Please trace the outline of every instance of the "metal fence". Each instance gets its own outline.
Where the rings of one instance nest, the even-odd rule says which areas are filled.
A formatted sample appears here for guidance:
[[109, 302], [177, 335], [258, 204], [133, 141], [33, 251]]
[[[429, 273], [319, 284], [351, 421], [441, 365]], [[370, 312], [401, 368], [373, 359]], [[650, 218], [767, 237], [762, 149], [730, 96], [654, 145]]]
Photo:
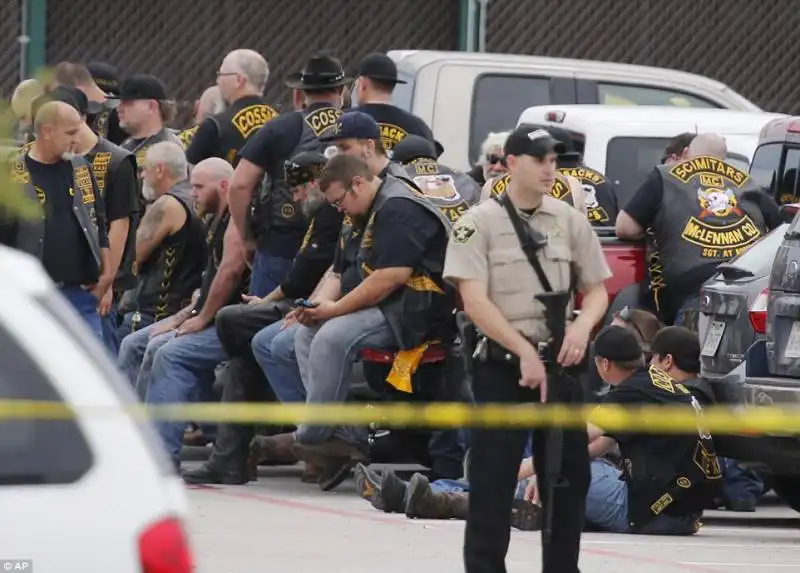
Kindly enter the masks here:
[[192, 102], [207, 87], [215, 83], [215, 75], [224, 53], [237, 48], [252, 48], [265, 56], [272, 68], [266, 94], [270, 101], [289, 103], [288, 92], [283, 83], [286, 74], [299, 70], [310, 55], [318, 49], [330, 49], [347, 66], [352, 66], [368, 52], [407, 48], [432, 49], [457, 49], [459, 0], [394, 0], [390, 2], [370, 0], [190, 0], [138, 0], [134, 2], [109, 2], [105, 0], [76, 0], [65, 2], [51, 0], [48, 4], [47, 25], [48, 34], [47, 61], [52, 64], [65, 60], [104, 60], [116, 65], [122, 74], [145, 72], [158, 76], [167, 84], [171, 96], [185, 103]]
[[0, 0], [0, 96], [9, 97], [19, 80], [20, 62], [20, 47], [19, 38], [21, 34], [21, 14], [20, 10], [21, 0]]
[[721, 81], [766, 110], [800, 114], [800, 7], [799, 0], [771, 0], [764, 2], [748, 0], [577, 0], [490, 0], [487, 27], [487, 51], [505, 52], [632, 63], [672, 68], [697, 73]]

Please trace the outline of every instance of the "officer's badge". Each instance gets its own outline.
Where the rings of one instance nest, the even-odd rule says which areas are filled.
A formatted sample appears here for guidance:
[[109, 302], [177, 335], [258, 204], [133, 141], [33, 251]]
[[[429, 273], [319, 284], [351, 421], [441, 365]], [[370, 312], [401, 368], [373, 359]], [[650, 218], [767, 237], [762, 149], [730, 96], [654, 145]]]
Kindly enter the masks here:
[[474, 224], [470, 221], [463, 218], [453, 227], [452, 234], [452, 239], [454, 243], [461, 244], [467, 243], [476, 231]]

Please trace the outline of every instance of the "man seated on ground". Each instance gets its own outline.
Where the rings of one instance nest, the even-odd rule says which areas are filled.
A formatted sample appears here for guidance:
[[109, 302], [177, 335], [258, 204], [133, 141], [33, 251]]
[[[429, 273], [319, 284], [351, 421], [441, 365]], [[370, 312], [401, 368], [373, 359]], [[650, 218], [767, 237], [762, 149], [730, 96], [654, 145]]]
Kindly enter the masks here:
[[[238, 302], [247, 284], [245, 251], [241, 238], [234, 227], [229, 225], [228, 188], [234, 169], [220, 158], [210, 158], [199, 163], [191, 172], [192, 192], [200, 213], [213, 215], [206, 238], [209, 249], [208, 260], [199, 296], [196, 301], [179, 312], [152, 325], [129, 335], [122, 341], [119, 358], [120, 367], [132, 375], [139, 366], [137, 385], [144, 390], [146, 402], [151, 404], [196, 401], [204, 390], [210, 390], [216, 366], [226, 358], [215, 328], [214, 321], [217, 311], [224, 306]], [[159, 421], [156, 426], [178, 468], [185, 426], [183, 422]]]
[[[165, 141], [150, 146], [145, 153], [142, 168], [142, 192], [145, 200], [152, 203], [139, 224], [136, 235], [135, 264], [137, 271], [137, 285], [131, 310], [125, 313], [118, 334], [120, 340], [132, 332], [150, 325], [176, 313], [190, 303], [192, 294], [200, 286], [202, 272], [206, 261], [205, 226], [194, 210], [191, 186], [187, 179], [188, 164], [183, 151], [176, 143]], [[135, 376], [128, 372], [131, 381], [135, 382]]]
[[[361, 349], [372, 346], [411, 350], [419, 347], [445, 324], [452, 312], [452, 300], [446, 296], [441, 275], [450, 225], [436, 206], [412, 190], [409, 185], [389, 175], [382, 178], [375, 176], [362, 158], [341, 154], [330, 159], [320, 179], [320, 188], [329, 202], [349, 216], [353, 226], [344, 230], [334, 271], [311, 298], [314, 308], [298, 307], [287, 316], [287, 323], [300, 322], [295, 338], [297, 361], [309, 404], [344, 402], [347, 396], [352, 365]], [[301, 426], [296, 431], [293, 451], [298, 458], [320, 469], [320, 487], [326, 491], [340, 484], [354, 464], [367, 458], [367, 434], [364, 428]]]
[[[721, 471], [711, 436], [699, 426], [696, 433], [662, 435], [631, 432], [609, 434], [593, 424], [588, 424], [590, 458], [598, 458], [618, 444], [623, 462], [622, 472], [607, 461], [594, 459], [591, 464], [591, 484], [587, 495], [586, 518], [588, 523], [604, 531], [630, 533], [687, 535], [697, 532], [702, 511], [715, 497], [721, 485]], [[594, 341], [595, 361], [600, 377], [613, 387], [598, 408], [608, 405], [663, 405], [696, 409], [700, 423], [701, 406], [686, 387], [655, 367], [647, 368], [638, 342], [632, 332], [617, 326], [608, 326], [601, 330]]]
[[[266, 374], [273, 386], [278, 399], [284, 402], [305, 402], [305, 393], [294, 356], [294, 329], [281, 329], [284, 316], [295, 299], [309, 297], [332, 262], [344, 215], [333, 205], [328, 204], [318, 185], [319, 176], [327, 160], [322, 154], [304, 151], [285, 163], [286, 182], [293, 191], [293, 201], [301, 204], [304, 215], [309, 219], [309, 226], [299, 252], [286, 279], [263, 299], [251, 296], [243, 297], [250, 303], [228, 306], [219, 311], [216, 320], [217, 333], [224, 348], [231, 360], [225, 373], [222, 402], [249, 401], [263, 401], [270, 395]], [[267, 437], [257, 436], [253, 442], [253, 462], [248, 472], [248, 449], [254, 434], [252, 425], [223, 423], [218, 426], [216, 442], [210, 460], [199, 469], [183, 473], [186, 483], [212, 483], [241, 484], [256, 478], [254, 466], [266, 456], [273, 463], [296, 463], [297, 459], [290, 449], [284, 452], [272, 452], [268, 446]], [[270, 348], [275, 348], [274, 358]]]
[[[658, 332], [651, 345], [652, 365], [666, 373], [674, 380], [685, 385], [702, 405], [711, 405], [714, 401], [713, 388], [704, 380], [699, 378], [701, 346], [697, 335], [685, 328], [672, 326]], [[755, 471], [741, 467], [733, 458], [719, 457], [723, 473], [723, 490], [719, 505], [724, 505], [729, 511], [746, 512], [755, 511], [759, 500], [764, 492], [764, 483]], [[722, 451], [724, 437], [719, 437], [718, 449]]]
[[[408, 481], [401, 480], [390, 468], [379, 473], [359, 463], [355, 468], [356, 489], [359, 495], [377, 509], [389, 513], [404, 513], [408, 518], [425, 519], [467, 519], [469, 496], [469, 484], [466, 478], [459, 480], [441, 479], [431, 482], [422, 473], [414, 473]], [[518, 483], [512, 508], [511, 526], [517, 529], [529, 531], [541, 529], [541, 506], [538, 493], [529, 500], [525, 498], [529, 483], [534, 478], [533, 457], [527, 457], [521, 462], [518, 474]]]

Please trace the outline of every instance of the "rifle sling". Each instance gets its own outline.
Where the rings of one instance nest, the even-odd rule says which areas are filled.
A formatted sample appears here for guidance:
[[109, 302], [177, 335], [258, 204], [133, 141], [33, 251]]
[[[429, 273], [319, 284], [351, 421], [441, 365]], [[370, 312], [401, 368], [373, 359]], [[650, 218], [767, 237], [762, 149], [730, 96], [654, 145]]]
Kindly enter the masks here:
[[511, 221], [523, 251], [537, 275], [544, 290], [549, 293], [553, 292], [552, 286], [542, 267], [537, 255], [537, 250], [532, 240], [524, 222], [511, 201], [508, 194], [504, 193], [501, 198], [497, 199], [504, 207]]

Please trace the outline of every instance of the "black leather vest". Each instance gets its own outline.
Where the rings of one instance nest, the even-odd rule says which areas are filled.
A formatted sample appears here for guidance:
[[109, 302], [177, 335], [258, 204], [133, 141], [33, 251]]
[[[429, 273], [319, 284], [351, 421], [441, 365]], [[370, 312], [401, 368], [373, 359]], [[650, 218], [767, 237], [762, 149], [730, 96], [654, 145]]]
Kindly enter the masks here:
[[193, 291], [200, 286], [203, 269], [207, 259], [205, 226], [192, 209], [192, 200], [188, 184], [182, 183], [166, 193], [179, 201], [188, 216], [182, 229], [173, 235], [166, 238], [141, 266], [138, 272], [138, 283], [136, 301], [136, 310], [143, 315], [153, 317], [157, 321], [176, 313], [190, 302]]
[[[227, 207], [222, 214], [214, 218], [209, 225], [206, 235], [207, 255], [206, 267], [202, 274], [201, 292], [195, 307], [196, 312], [201, 311], [207, 299], [209, 292], [222, 260], [224, 248], [224, 236], [230, 222], [230, 214]], [[223, 306], [241, 304], [241, 295], [248, 292], [250, 271], [246, 271], [241, 278], [238, 286], [233, 290], [227, 303]]]
[[663, 199], [652, 227], [667, 288], [681, 284], [692, 271], [727, 261], [748, 248], [760, 238], [765, 230], [762, 214], [740, 204], [739, 197], [743, 192], [759, 189], [747, 173], [721, 160], [711, 157], [698, 157], [672, 165], [658, 166], [663, 182]]
[[434, 159], [424, 158], [419, 158], [406, 165], [408, 175], [427, 198], [437, 205], [451, 223], [456, 222], [465, 211], [480, 198], [480, 186], [470, 177], [465, 174], [440, 165]]
[[583, 165], [575, 165], [577, 166], [559, 168], [558, 171], [563, 175], [571, 176], [577, 179], [583, 187], [588, 220], [593, 226], [614, 226], [618, 211], [615, 191], [604, 175], [595, 170]]
[[237, 155], [247, 141], [264, 125], [278, 115], [277, 111], [265, 103], [261, 97], [253, 96], [247, 96], [235, 102], [221, 113], [211, 117], [211, 121], [215, 123], [219, 134], [219, 146], [215, 153], [216, 157], [222, 158], [235, 166], [238, 162]]
[[[99, 275], [102, 268], [102, 261], [98, 235], [98, 225], [95, 201], [95, 193], [99, 191], [93, 181], [90, 164], [83, 157], [73, 157], [70, 161], [73, 171], [73, 210], [89, 246]], [[20, 219], [14, 244], [17, 249], [42, 259], [45, 234], [45, 214], [43, 209], [38, 217], [30, 219]], [[30, 146], [28, 144], [12, 161], [11, 181], [22, 185], [26, 196], [33, 201], [41, 205], [43, 201], [33, 183], [25, 163], [25, 157]]]
[[313, 151], [322, 152], [325, 146], [321, 143], [320, 138], [332, 130], [342, 113], [340, 109], [329, 106], [314, 106], [302, 112], [290, 112], [298, 115], [303, 120], [298, 122], [297, 142], [287, 156], [273, 159], [266, 173], [257, 197], [254, 197], [253, 214], [255, 236], [259, 238], [268, 234], [272, 230], [284, 229], [296, 231], [301, 236], [308, 226], [300, 206], [292, 200], [292, 190], [286, 185], [284, 166], [285, 161], [304, 151]]
[[[420, 268], [414, 269], [411, 277], [403, 288], [391, 295], [379, 305], [396, 339], [400, 349], [410, 349], [419, 346], [429, 337], [439, 333], [452, 310], [452, 299], [441, 276], [444, 264], [444, 252], [431, 254], [422, 261]], [[416, 203], [435, 216], [449, 236], [451, 225], [449, 220], [436, 205], [414, 187], [392, 176], [386, 176], [373, 201], [369, 217], [362, 233], [357, 258], [357, 267], [363, 281], [372, 271], [371, 261], [373, 255], [372, 244], [373, 228], [376, 217], [387, 200], [394, 198], [402, 198]]]
[[722, 473], [712, 437], [702, 426], [702, 407], [686, 386], [677, 382], [665, 373], [652, 367], [648, 370], [641, 370], [632, 375], [638, 377], [649, 377], [655, 391], [672, 397], [668, 402], [694, 408], [697, 414], [698, 428], [696, 434], [678, 435], [669, 443], [673, 445], [669, 452], [653, 453], [639, 457], [629, 457], [623, 450], [623, 473], [628, 489], [628, 518], [634, 532], [640, 530], [659, 515], [687, 516], [702, 513], [709, 501], [719, 494], [722, 483]]
[[[96, 146], [85, 156], [92, 166], [92, 170], [104, 200], [106, 196], [106, 184], [109, 179], [115, 180], [120, 166], [124, 161], [129, 161], [134, 168], [133, 172], [136, 173], [136, 161], [134, 155], [121, 147], [116, 145], [101, 136]], [[121, 263], [114, 281], [113, 287], [115, 291], [120, 292], [133, 288], [136, 284], [136, 279], [132, 269], [135, 258], [135, 243], [139, 217], [137, 212], [130, 217], [129, 229]]]

